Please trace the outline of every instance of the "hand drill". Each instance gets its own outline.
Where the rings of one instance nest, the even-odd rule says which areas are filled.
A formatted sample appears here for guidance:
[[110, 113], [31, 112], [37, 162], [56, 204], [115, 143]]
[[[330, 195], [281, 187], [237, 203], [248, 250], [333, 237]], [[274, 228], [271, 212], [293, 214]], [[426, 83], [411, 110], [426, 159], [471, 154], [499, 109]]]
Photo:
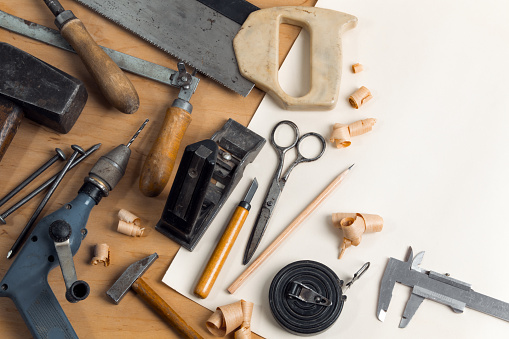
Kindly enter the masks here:
[[66, 299], [70, 302], [79, 302], [88, 296], [90, 289], [87, 283], [77, 279], [73, 258], [87, 234], [86, 224], [92, 208], [113, 189], [124, 175], [131, 152], [129, 147], [148, 121], [147, 119], [127, 145], [120, 145], [99, 159], [89, 173], [76, 198], [51, 214], [43, 218], [36, 226], [6, 274], [0, 284], [0, 297], [8, 297], [12, 299], [34, 338], [78, 338], [75, 332], [48, 284], [47, 277], [50, 271], [60, 264], [66, 287]]

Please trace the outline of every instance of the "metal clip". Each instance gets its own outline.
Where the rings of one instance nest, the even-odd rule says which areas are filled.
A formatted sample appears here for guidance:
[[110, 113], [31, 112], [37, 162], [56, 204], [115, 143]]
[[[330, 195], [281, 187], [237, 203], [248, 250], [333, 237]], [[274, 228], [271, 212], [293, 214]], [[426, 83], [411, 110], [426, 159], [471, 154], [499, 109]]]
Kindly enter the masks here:
[[332, 306], [332, 301], [326, 298], [315, 291], [309, 287], [297, 281], [293, 281], [289, 286], [287, 295], [288, 297], [298, 299], [307, 303], [315, 304], [325, 306]]
[[366, 272], [370, 265], [370, 262], [367, 262], [355, 273], [351, 281], [346, 284], [345, 289], [346, 290], [350, 288], [352, 284], [356, 281]]

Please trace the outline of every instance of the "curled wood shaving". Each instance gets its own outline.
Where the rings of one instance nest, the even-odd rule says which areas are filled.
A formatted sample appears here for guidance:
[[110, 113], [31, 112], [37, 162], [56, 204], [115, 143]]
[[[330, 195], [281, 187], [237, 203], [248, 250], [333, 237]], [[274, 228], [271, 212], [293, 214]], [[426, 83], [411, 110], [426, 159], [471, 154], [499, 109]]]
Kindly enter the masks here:
[[120, 233], [134, 237], [140, 237], [143, 235], [145, 228], [142, 228], [132, 223], [124, 222], [126, 221], [119, 220], [117, 231]]
[[373, 127], [377, 120], [373, 118], [369, 118], [367, 119], [360, 120], [348, 125], [337, 123], [333, 125], [332, 129], [332, 133], [329, 139], [331, 142], [335, 144], [336, 148], [343, 148], [347, 147], [351, 145], [351, 138], [357, 136], [364, 134], [372, 130]]
[[104, 265], [105, 266], [109, 266], [110, 264], [110, 250], [108, 245], [104, 243], [102, 244], [97, 244], [95, 247], [94, 252], [94, 256], [91, 262], [94, 265], [98, 265], [101, 261]]
[[362, 235], [365, 233], [369, 233], [380, 232], [383, 227], [383, 220], [380, 216], [372, 214], [350, 213], [334, 213], [332, 216], [333, 225], [337, 228], [341, 228], [343, 232], [343, 237], [339, 257], [341, 259], [346, 249], [352, 245], [355, 246], [359, 245], [362, 239]]
[[224, 336], [237, 329], [235, 336], [236, 339], [247, 339], [251, 338], [251, 334], [250, 323], [254, 304], [244, 300], [242, 300], [231, 304], [219, 307], [216, 310], [206, 322], [206, 326], [210, 333], [216, 336]]
[[354, 73], [358, 73], [364, 70], [363, 65], [359, 63], [355, 63], [357, 64], [352, 65], [352, 72]]
[[359, 108], [373, 98], [370, 92], [366, 87], [362, 86], [360, 88], [349, 97], [349, 101], [352, 107], [356, 108], [357, 109]]
[[141, 225], [141, 221], [139, 217], [128, 211], [124, 209], [120, 209], [118, 213], [118, 217], [119, 219], [128, 223], [132, 223], [136, 225], [136, 226], [140, 226]]

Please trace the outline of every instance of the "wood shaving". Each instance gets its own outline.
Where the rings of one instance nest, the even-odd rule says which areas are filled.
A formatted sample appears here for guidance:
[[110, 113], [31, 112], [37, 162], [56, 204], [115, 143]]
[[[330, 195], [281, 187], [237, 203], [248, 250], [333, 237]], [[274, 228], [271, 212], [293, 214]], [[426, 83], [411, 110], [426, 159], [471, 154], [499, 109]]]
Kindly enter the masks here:
[[351, 138], [357, 136], [364, 134], [372, 130], [373, 127], [377, 120], [373, 118], [369, 118], [367, 119], [360, 120], [348, 125], [338, 123], [334, 124], [332, 128], [332, 133], [329, 139], [332, 143], [334, 143], [336, 148], [343, 148], [347, 147], [351, 145]]
[[95, 247], [94, 252], [94, 256], [91, 262], [94, 266], [102, 262], [105, 266], [109, 266], [110, 264], [110, 250], [108, 245], [104, 243], [102, 244], [97, 244]]
[[142, 228], [132, 223], [129, 223], [122, 220], [119, 220], [117, 231], [120, 233], [134, 237], [140, 237], [143, 235], [145, 228]]
[[140, 226], [141, 225], [141, 221], [139, 217], [128, 211], [124, 209], [120, 209], [118, 213], [118, 217], [119, 219], [128, 223], [132, 223], [136, 225], [136, 226]]
[[222, 337], [237, 329], [238, 329], [235, 334], [235, 339], [251, 339], [251, 334], [250, 323], [254, 304], [244, 300], [242, 300], [231, 304], [219, 307], [216, 310], [206, 322], [206, 327], [213, 335]]
[[359, 63], [355, 63], [357, 64], [352, 65], [352, 72], [354, 73], [358, 73], [364, 70], [363, 65]]
[[370, 92], [366, 87], [362, 86], [355, 92], [349, 97], [349, 101], [352, 107], [356, 108], [357, 109], [359, 108], [373, 98]]
[[354, 246], [358, 246], [362, 239], [362, 235], [365, 233], [369, 233], [380, 232], [383, 227], [383, 220], [380, 216], [372, 214], [350, 213], [334, 213], [332, 216], [333, 225], [337, 228], [341, 228], [343, 232], [343, 237], [340, 249], [339, 259], [341, 259], [346, 249], [352, 245]]

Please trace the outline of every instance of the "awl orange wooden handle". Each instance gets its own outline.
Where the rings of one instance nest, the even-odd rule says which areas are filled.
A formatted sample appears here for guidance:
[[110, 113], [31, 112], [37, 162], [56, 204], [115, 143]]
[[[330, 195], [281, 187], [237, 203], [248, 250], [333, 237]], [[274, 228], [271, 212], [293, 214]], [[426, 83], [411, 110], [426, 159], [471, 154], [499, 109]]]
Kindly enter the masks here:
[[191, 114], [187, 111], [179, 107], [172, 106], [167, 111], [161, 130], [146, 159], [141, 173], [139, 185], [143, 194], [149, 197], [158, 196], [164, 189], [172, 173], [180, 146], [181, 141], [191, 121]]
[[170, 325], [176, 329], [183, 337], [197, 339], [202, 337], [181, 318], [141, 277], [140, 277], [132, 285], [133, 290], [164, 318], [168, 321]]
[[106, 98], [115, 108], [124, 113], [131, 114], [137, 111], [139, 107], [139, 97], [133, 85], [127, 77], [116, 64], [97, 44], [90, 35], [83, 24], [79, 19], [73, 19], [63, 25], [61, 29], [61, 35], [65, 38], [78, 54], [88, 70], [95, 80]]
[[248, 209], [238, 206], [235, 211], [228, 225], [209, 260], [204, 270], [194, 291], [194, 294], [199, 297], [205, 299], [210, 292], [224, 264], [249, 213]]

